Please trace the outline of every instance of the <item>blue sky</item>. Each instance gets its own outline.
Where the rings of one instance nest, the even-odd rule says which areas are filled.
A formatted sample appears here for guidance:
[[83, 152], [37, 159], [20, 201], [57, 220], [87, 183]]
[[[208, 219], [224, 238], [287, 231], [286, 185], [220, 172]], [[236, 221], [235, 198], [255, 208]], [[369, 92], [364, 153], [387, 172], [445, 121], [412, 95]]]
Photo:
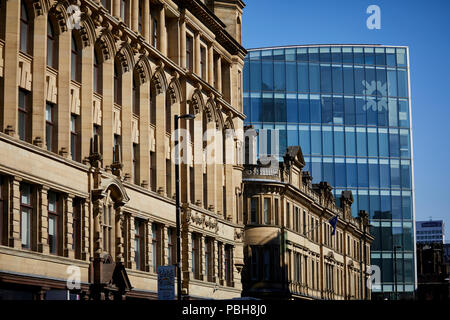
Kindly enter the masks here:
[[[430, 216], [434, 219], [444, 219], [446, 224], [446, 238], [450, 241], [450, 105], [448, 97], [450, 93], [450, 0], [388, 0], [384, 1], [346, 0], [276, 0], [246, 0], [243, 19], [243, 45], [247, 48], [252, 48], [282, 45], [347, 43], [364, 44], [403, 45], [410, 46], [410, 62], [413, 138], [416, 220], [428, 220]], [[369, 16], [366, 12], [368, 5], [378, 5], [381, 10], [381, 30], [369, 30], [366, 26], [366, 21]]]

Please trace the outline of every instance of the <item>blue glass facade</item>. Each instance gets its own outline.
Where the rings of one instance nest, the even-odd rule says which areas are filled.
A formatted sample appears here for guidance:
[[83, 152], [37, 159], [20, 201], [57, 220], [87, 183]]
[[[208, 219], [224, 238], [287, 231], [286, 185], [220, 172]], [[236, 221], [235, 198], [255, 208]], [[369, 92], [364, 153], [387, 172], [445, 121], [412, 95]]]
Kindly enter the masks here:
[[[372, 264], [380, 266], [382, 275], [382, 286], [372, 291], [388, 294], [394, 291], [394, 246], [402, 246], [397, 251], [397, 292], [402, 293], [413, 293], [415, 281], [412, 172], [408, 55], [407, 47], [361, 46], [300, 46], [296, 47], [251, 50], [245, 59], [244, 74], [244, 112], [247, 116], [245, 124], [254, 126], [259, 132], [259, 138], [266, 136], [270, 139], [266, 150], [259, 150], [259, 153], [283, 154], [287, 146], [301, 145], [307, 166], [303, 169], [311, 172], [315, 183], [326, 180], [333, 186], [335, 195], [340, 195], [342, 190], [351, 190], [354, 196], [353, 213], [356, 217], [358, 210], [365, 210], [370, 213], [372, 232], [375, 238], [372, 248]], [[279, 139], [278, 146], [273, 139], [273, 135]]]

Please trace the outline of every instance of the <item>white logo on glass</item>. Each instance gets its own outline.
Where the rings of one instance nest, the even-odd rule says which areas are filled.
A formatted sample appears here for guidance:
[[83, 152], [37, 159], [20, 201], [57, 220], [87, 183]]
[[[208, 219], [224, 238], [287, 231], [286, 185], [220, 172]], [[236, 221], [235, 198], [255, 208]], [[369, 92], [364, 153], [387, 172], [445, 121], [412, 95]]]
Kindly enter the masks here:
[[[382, 95], [386, 95], [387, 90], [385, 82], [384, 84], [380, 81], [371, 81], [370, 83], [363, 79], [362, 83], [366, 89], [363, 90], [363, 94], [368, 95], [375, 95], [377, 91]], [[368, 99], [363, 107], [364, 112], [370, 109], [374, 111], [383, 111], [383, 109], [387, 111], [388, 107], [387, 105], [387, 101], [386, 97], [382, 97], [375, 99]]]

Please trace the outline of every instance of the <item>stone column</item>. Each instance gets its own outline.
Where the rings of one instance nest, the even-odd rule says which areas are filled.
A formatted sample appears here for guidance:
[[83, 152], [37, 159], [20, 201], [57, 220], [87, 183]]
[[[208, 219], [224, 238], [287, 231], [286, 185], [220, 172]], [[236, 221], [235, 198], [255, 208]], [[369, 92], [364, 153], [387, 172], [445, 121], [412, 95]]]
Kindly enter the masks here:
[[9, 246], [17, 249], [21, 249], [21, 242], [20, 225], [21, 221], [20, 204], [20, 184], [22, 179], [18, 177], [13, 177], [10, 181], [10, 186], [9, 184], [10, 189], [11, 207], [9, 219], [8, 218], [9, 224], [8, 228], [9, 230]]
[[161, 264], [164, 265], [168, 264], [169, 251], [168, 246], [168, 227], [164, 225], [165, 226], [162, 226], [162, 249], [163, 260]]
[[[21, 1], [6, 1], [6, 24], [5, 28], [4, 65], [4, 73], [3, 77], [4, 83], [4, 97], [3, 101], [9, 103], [4, 103], [3, 121], [2, 126], [2, 131], [14, 137], [18, 137], [18, 81], [19, 77], [18, 60], [20, 37], [20, 19]], [[21, 247], [20, 236], [20, 225], [18, 225], [19, 235], [14, 234], [16, 231], [11, 230], [10, 239], [10, 245], [19, 248]]]
[[233, 182], [233, 164], [235, 163], [234, 158], [234, 150], [235, 152], [234, 143], [235, 145], [232, 135], [228, 134], [225, 137], [225, 146], [226, 154], [225, 158], [226, 162], [225, 167], [225, 176], [226, 198], [226, 211], [223, 216], [227, 219], [232, 219], [233, 212], [233, 208], [235, 207], [234, 201], [235, 193]]
[[219, 281], [219, 263], [218, 246], [218, 242], [215, 238], [212, 243], [213, 270], [212, 276], [214, 277], [212, 279], [217, 285]]
[[[129, 229], [125, 231], [127, 232], [129, 236], [127, 237], [128, 242], [126, 245], [128, 249], [129, 247], [129, 253], [128, 255], [129, 259], [128, 263], [128, 267], [132, 269], [136, 269], [135, 254], [135, 217], [131, 215], [130, 215], [128, 219], [127, 229]], [[145, 237], [143, 237], [139, 240], [144, 241]]]
[[[215, 171], [215, 198], [216, 196], [215, 203], [215, 208], [216, 213], [223, 215], [224, 211], [223, 204], [223, 188], [224, 176], [223, 151], [223, 142], [224, 144], [221, 128], [215, 131], [215, 165], [214, 163]], [[217, 111], [220, 112], [222, 111]]]
[[57, 149], [59, 154], [65, 157], [70, 157], [70, 133], [71, 103], [70, 91], [71, 63], [70, 65], [71, 57], [71, 32], [67, 31], [59, 35], [58, 42], [58, 57], [57, 96], [58, 105], [57, 116], [57, 133], [58, 137], [57, 142]]
[[208, 83], [212, 86], [214, 87], [214, 51], [213, 46], [211, 43], [208, 48]]
[[161, 194], [167, 194], [166, 186], [165, 167], [166, 166], [165, 159], [166, 161], [165, 146], [166, 133], [165, 124], [165, 105], [166, 101], [165, 92], [160, 92], [162, 93], [157, 94], [155, 101], [156, 101], [156, 127], [155, 131], [156, 153], [156, 191]]
[[93, 202], [93, 234], [91, 234], [92, 238], [92, 248], [94, 258], [101, 258], [103, 253], [103, 234], [101, 226], [102, 217], [104, 213], [103, 210], [103, 202], [99, 199], [95, 199]]
[[200, 247], [199, 249], [200, 249], [199, 255], [200, 255], [199, 259], [200, 273], [200, 280], [202, 280], [206, 281], [207, 277], [206, 262], [205, 250], [206, 244], [206, 237], [202, 234], [198, 234]]
[[192, 272], [192, 263], [193, 265], [192, 256], [192, 233], [187, 231], [185, 231], [182, 235], [183, 238], [182, 243], [182, 254], [181, 252], [182, 257], [181, 262], [182, 260], [182, 268], [183, 274], [182, 278], [183, 284], [183, 288], [188, 288], [189, 286], [189, 280], [194, 278], [194, 276]]
[[183, 14], [183, 16], [181, 16], [179, 21], [180, 25], [180, 64], [181, 68], [185, 69], [186, 67], [186, 18]]
[[167, 33], [165, 19], [165, 5], [162, 5], [159, 12], [158, 29], [159, 47], [159, 51], [165, 56], [167, 56]]
[[111, 0], [112, 2], [112, 15], [116, 17], [116, 18], [120, 18], [120, 1], [122, 0]]
[[[117, 208], [111, 209], [114, 215], [115, 227], [113, 231], [115, 232], [114, 239], [115, 237], [115, 262], [125, 263], [125, 245], [124, 240], [123, 233], [125, 226], [124, 215], [121, 207]], [[130, 259], [133, 264], [134, 260], [134, 245], [132, 240], [132, 247], [130, 251]], [[132, 225], [130, 222], [130, 235], [134, 235], [134, 222]]]
[[103, 146], [103, 166], [111, 166], [113, 159], [113, 121], [114, 99], [113, 95], [114, 91], [114, 62], [111, 56], [108, 60], [104, 61], [103, 60], [102, 69], [102, 130], [101, 130]]
[[93, 121], [92, 117], [93, 99], [93, 50], [92, 46], [87, 46], [82, 49], [82, 66], [81, 79], [82, 83], [80, 96], [81, 106], [81, 161], [90, 155], [90, 141], [93, 135]]
[[151, 41], [150, 33], [151, 27], [150, 29], [151, 24], [150, 7], [150, 1], [146, 0], [145, 0], [143, 4], [143, 8], [142, 17], [143, 21], [142, 22], [143, 27], [142, 28], [142, 34], [146, 42], [150, 43]]
[[[39, 186], [37, 192], [37, 215], [36, 213], [37, 221], [37, 251], [45, 254], [49, 254], [48, 235], [49, 235], [48, 224], [48, 192], [49, 188], [45, 186]], [[58, 242], [64, 240], [63, 234], [59, 236]], [[58, 227], [58, 234], [60, 229]]]
[[202, 205], [204, 201], [203, 194], [203, 140], [203, 127], [202, 123], [204, 114], [201, 112], [199, 112], [193, 121], [190, 122], [194, 124], [194, 142], [193, 146], [194, 150], [194, 184], [195, 192], [194, 192], [196, 204]]
[[207, 169], [207, 206], [208, 210], [215, 212], [216, 208], [216, 159], [217, 147], [215, 133], [216, 129], [215, 127], [215, 123], [213, 120], [208, 122], [207, 127], [207, 149], [208, 151], [205, 158], [206, 162], [205, 164]]
[[73, 259], [75, 255], [73, 248], [73, 203], [74, 195], [68, 194], [64, 201], [64, 220], [63, 218], [64, 224], [64, 256]]
[[196, 31], [194, 35], [194, 71], [200, 78], [201, 76], [201, 70], [200, 63], [201, 59], [200, 48], [200, 32]]
[[[139, 0], [131, 0], [132, 4], [131, 2], [131, 29], [136, 32], [138, 32], [139, 16]], [[143, 1], [146, 2], [148, 1]]]
[[146, 229], [145, 236], [146, 246], [145, 244], [146, 252], [146, 257], [145, 261], [146, 265], [146, 269], [144, 269], [148, 272], [151, 272], [153, 264], [152, 263], [152, 222], [150, 221], [146, 221], [145, 224], [145, 231]]
[[35, 17], [33, 23], [33, 53], [32, 74], [33, 78], [32, 93], [32, 141], [34, 145], [41, 147], [45, 146], [45, 120], [46, 98], [45, 92], [46, 60], [47, 54], [46, 50], [47, 24], [47, 16], [42, 15]]
[[89, 200], [84, 200], [81, 204], [81, 223], [82, 227], [81, 228], [81, 260], [89, 261], [90, 256], [92, 255], [91, 250], [92, 246], [90, 243], [90, 239], [94, 238], [90, 234], [93, 228], [91, 228], [91, 213], [89, 204]]
[[131, 177], [132, 167], [132, 130], [131, 126], [132, 120], [132, 87], [133, 77], [132, 70], [122, 73], [122, 109], [121, 113], [122, 119], [122, 155], [123, 171], [126, 177], [128, 176]]
[[221, 56], [219, 55], [216, 61], [216, 76], [215, 74], [216, 80], [216, 88], [221, 94], [222, 92], [222, 78], [221, 61]]
[[139, 125], [139, 174], [141, 186], [149, 188], [150, 182], [150, 174], [149, 170], [150, 164], [150, 159], [149, 152], [150, 148], [149, 133], [149, 102], [150, 92], [149, 83], [147, 82], [139, 86], [140, 101], [139, 104], [140, 108]]

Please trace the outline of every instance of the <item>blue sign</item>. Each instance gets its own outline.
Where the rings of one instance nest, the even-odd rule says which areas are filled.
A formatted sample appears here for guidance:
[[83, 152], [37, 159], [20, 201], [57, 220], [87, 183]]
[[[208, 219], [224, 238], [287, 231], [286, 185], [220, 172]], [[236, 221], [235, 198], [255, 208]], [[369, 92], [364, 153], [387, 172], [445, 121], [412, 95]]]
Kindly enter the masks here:
[[158, 300], [175, 300], [175, 266], [172, 265], [168, 266], [158, 266]]

